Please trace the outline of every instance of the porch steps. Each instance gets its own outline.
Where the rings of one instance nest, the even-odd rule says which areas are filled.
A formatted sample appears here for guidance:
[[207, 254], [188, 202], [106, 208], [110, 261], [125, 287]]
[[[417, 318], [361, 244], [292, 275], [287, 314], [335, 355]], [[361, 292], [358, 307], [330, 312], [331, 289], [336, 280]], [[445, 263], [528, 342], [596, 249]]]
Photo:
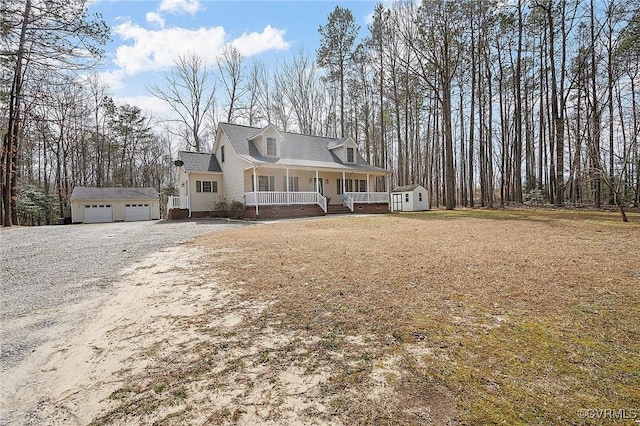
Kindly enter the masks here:
[[352, 213], [349, 208], [343, 205], [329, 205], [327, 210], [327, 214], [348, 214]]

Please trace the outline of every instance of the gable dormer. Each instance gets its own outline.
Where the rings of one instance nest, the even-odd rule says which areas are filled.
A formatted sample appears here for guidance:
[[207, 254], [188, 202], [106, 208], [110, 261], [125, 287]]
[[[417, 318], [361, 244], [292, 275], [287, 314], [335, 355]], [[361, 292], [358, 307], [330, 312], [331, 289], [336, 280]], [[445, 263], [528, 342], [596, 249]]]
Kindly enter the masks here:
[[338, 158], [345, 164], [356, 164], [358, 159], [357, 148], [356, 144], [352, 138], [348, 136], [348, 138], [336, 141], [336, 143], [329, 146], [329, 150], [333, 151]]
[[254, 144], [262, 157], [279, 158], [281, 155], [281, 151], [283, 136], [277, 129], [276, 127], [270, 124], [253, 136], [249, 138], [249, 142]]

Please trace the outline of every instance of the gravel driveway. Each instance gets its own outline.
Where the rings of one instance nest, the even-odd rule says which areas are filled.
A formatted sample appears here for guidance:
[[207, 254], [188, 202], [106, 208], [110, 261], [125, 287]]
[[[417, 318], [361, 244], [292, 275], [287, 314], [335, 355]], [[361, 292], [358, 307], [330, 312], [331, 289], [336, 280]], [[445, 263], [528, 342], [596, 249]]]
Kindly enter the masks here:
[[247, 224], [223, 220], [169, 221], [156, 221], [15, 228], [0, 230], [0, 345], [0, 382], [5, 383], [32, 352], [46, 344], [64, 337], [66, 332], [88, 315], [86, 306], [96, 306], [108, 295], [119, 271], [147, 255], [203, 233], [216, 232]]

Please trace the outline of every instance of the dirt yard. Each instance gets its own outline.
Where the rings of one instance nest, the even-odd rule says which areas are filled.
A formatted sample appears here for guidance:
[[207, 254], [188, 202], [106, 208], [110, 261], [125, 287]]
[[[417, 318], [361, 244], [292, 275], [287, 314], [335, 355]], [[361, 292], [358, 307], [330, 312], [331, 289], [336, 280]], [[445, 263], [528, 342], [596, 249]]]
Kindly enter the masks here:
[[[83, 378], [43, 411], [53, 418], [75, 418], [79, 424], [226, 424], [566, 424], [601, 423], [597, 409], [621, 410], [629, 424], [640, 414], [640, 217], [633, 213], [626, 225], [615, 214], [555, 211], [485, 211], [479, 210], [406, 215], [360, 216], [284, 222], [247, 227], [202, 237], [135, 266], [121, 300], [102, 313], [103, 328], [79, 337], [75, 363], [87, 357]], [[58, 375], [69, 362], [59, 358]]]

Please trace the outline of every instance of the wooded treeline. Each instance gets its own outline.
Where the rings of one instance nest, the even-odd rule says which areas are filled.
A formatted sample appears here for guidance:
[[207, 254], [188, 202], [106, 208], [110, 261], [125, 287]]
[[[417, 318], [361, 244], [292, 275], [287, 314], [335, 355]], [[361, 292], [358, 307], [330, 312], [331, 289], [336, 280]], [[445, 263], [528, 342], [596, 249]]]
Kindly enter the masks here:
[[3, 223], [48, 223], [65, 214], [72, 188], [77, 185], [165, 187], [173, 181], [172, 159], [178, 149], [209, 150], [219, 121], [258, 126], [272, 123], [282, 130], [333, 137], [354, 136], [363, 155], [373, 164], [393, 170], [393, 186], [419, 182], [430, 190], [432, 206], [495, 206], [509, 203], [600, 204], [639, 205], [640, 179], [640, 122], [637, 87], [640, 64], [640, 5], [628, 0], [581, 1], [543, 0], [503, 2], [468, 0], [447, 2], [426, 0], [422, 3], [402, 2], [375, 8], [370, 26], [361, 29], [348, 9], [337, 7], [319, 29], [320, 48], [311, 54], [302, 50], [275, 66], [244, 58], [232, 47], [225, 49], [213, 65], [190, 53], [177, 58], [163, 81], [147, 89], [173, 110], [175, 120], [155, 119], [134, 105], [118, 104], [96, 75], [86, 73], [103, 57], [99, 47], [109, 35], [100, 17], [87, 16], [85, 2], [21, 0], [6, 5], [1, 58], [0, 124], [3, 140], [2, 161]]

